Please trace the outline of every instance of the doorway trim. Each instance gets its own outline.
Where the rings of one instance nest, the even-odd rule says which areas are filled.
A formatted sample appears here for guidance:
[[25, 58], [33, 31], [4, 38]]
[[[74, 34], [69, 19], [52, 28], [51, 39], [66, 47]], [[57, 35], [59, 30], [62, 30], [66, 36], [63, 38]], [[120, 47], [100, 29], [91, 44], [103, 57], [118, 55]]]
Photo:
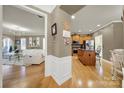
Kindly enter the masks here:
[[[100, 41], [99, 43], [101, 43], [99, 45], [101, 46], [101, 57], [103, 59], [103, 35], [102, 34], [99, 34], [99, 35], [95, 36], [94, 40], [95, 39], [95, 51], [98, 46], [96, 45], [96, 42]], [[97, 41], [96, 41], [97, 40]], [[100, 40], [101, 40], [101, 41]], [[98, 44], [98, 43], [97, 43]]]
[[30, 7], [29, 7], [25, 5], [15, 5], [15, 7], [22, 9], [33, 14], [39, 15], [44, 17], [45, 19], [45, 50], [44, 53], [46, 58], [47, 56], [47, 30], [48, 26], [47, 25], [47, 21], [48, 17], [47, 14], [41, 11], [39, 11]]

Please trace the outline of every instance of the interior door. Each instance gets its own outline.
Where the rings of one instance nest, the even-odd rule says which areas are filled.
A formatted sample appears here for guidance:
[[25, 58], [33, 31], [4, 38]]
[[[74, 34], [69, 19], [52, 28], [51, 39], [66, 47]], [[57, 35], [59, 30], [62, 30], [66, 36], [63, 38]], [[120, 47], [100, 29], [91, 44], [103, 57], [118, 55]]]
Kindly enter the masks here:
[[95, 50], [100, 49], [101, 50], [100, 53], [101, 58], [103, 58], [103, 36], [101, 35], [97, 36], [95, 38]]

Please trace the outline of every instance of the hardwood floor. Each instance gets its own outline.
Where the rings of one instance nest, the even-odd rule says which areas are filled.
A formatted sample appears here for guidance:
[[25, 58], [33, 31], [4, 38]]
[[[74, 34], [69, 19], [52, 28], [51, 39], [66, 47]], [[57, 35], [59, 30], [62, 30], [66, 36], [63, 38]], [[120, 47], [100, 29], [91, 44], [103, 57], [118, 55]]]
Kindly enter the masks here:
[[79, 62], [79, 61], [76, 56], [73, 56], [73, 60], [72, 65], [73, 63], [72, 70], [72, 78], [60, 86], [54, 81], [52, 77], [44, 77], [44, 63], [43, 63], [39, 65], [32, 65], [28, 67], [16, 66], [3, 65], [3, 87], [5, 88], [9, 87], [24, 88], [84, 88], [95, 87], [100, 88], [100, 87], [104, 88], [104, 87], [108, 88], [113, 87], [121, 87], [122, 83], [121, 82], [123, 81], [119, 80], [113, 81], [111, 79], [111, 65], [106, 63], [107, 62], [101, 62], [103, 63], [102, 68], [101, 67], [98, 71], [94, 66], [85, 66]]

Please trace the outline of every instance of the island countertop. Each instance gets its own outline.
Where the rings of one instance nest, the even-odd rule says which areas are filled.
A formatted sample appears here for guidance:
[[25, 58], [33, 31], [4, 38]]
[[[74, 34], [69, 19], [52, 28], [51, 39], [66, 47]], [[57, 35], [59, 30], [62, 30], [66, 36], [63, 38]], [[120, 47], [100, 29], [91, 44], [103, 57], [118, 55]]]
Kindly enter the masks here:
[[78, 56], [78, 57], [80, 61], [83, 65], [90, 66], [95, 66], [96, 62], [96, 54], [94, 50], [88, 50], [82, 49], [78, 49], [78, 54], [77, 52]]

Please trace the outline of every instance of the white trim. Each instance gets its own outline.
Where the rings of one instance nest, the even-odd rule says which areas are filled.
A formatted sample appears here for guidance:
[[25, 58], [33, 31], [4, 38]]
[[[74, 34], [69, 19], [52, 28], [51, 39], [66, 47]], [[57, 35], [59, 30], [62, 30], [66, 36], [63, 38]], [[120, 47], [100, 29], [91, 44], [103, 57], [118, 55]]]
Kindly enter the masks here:
[[95, 30], [90, 33], [98, 32], [97, 31], [104, 28], [113, 23], [123, 22], [120, 20], [114, 20], [116, 21], [111, 21], [108, 23]]
[[52, 76], [52, 77], [56, 82], [59, 86], [60, 85], [64, 83], [65, 81], [69, 80], [72, 76], [72, 56], [61, 57], [61, 58], [51, 55], [49, 55], [46, 57], [45, 68], [45, 77]]
[[47, 55], [47, 18], [48, 18], [47, 14], [37, 10], [24, 5], [16, 5], [15, 7], [22, 9], [31, 13], [39, 15], [44, 16], [45, 20], [45, 42], [46, 40], [45, 47], [46, 47], [45, 50], [45, 58]]

